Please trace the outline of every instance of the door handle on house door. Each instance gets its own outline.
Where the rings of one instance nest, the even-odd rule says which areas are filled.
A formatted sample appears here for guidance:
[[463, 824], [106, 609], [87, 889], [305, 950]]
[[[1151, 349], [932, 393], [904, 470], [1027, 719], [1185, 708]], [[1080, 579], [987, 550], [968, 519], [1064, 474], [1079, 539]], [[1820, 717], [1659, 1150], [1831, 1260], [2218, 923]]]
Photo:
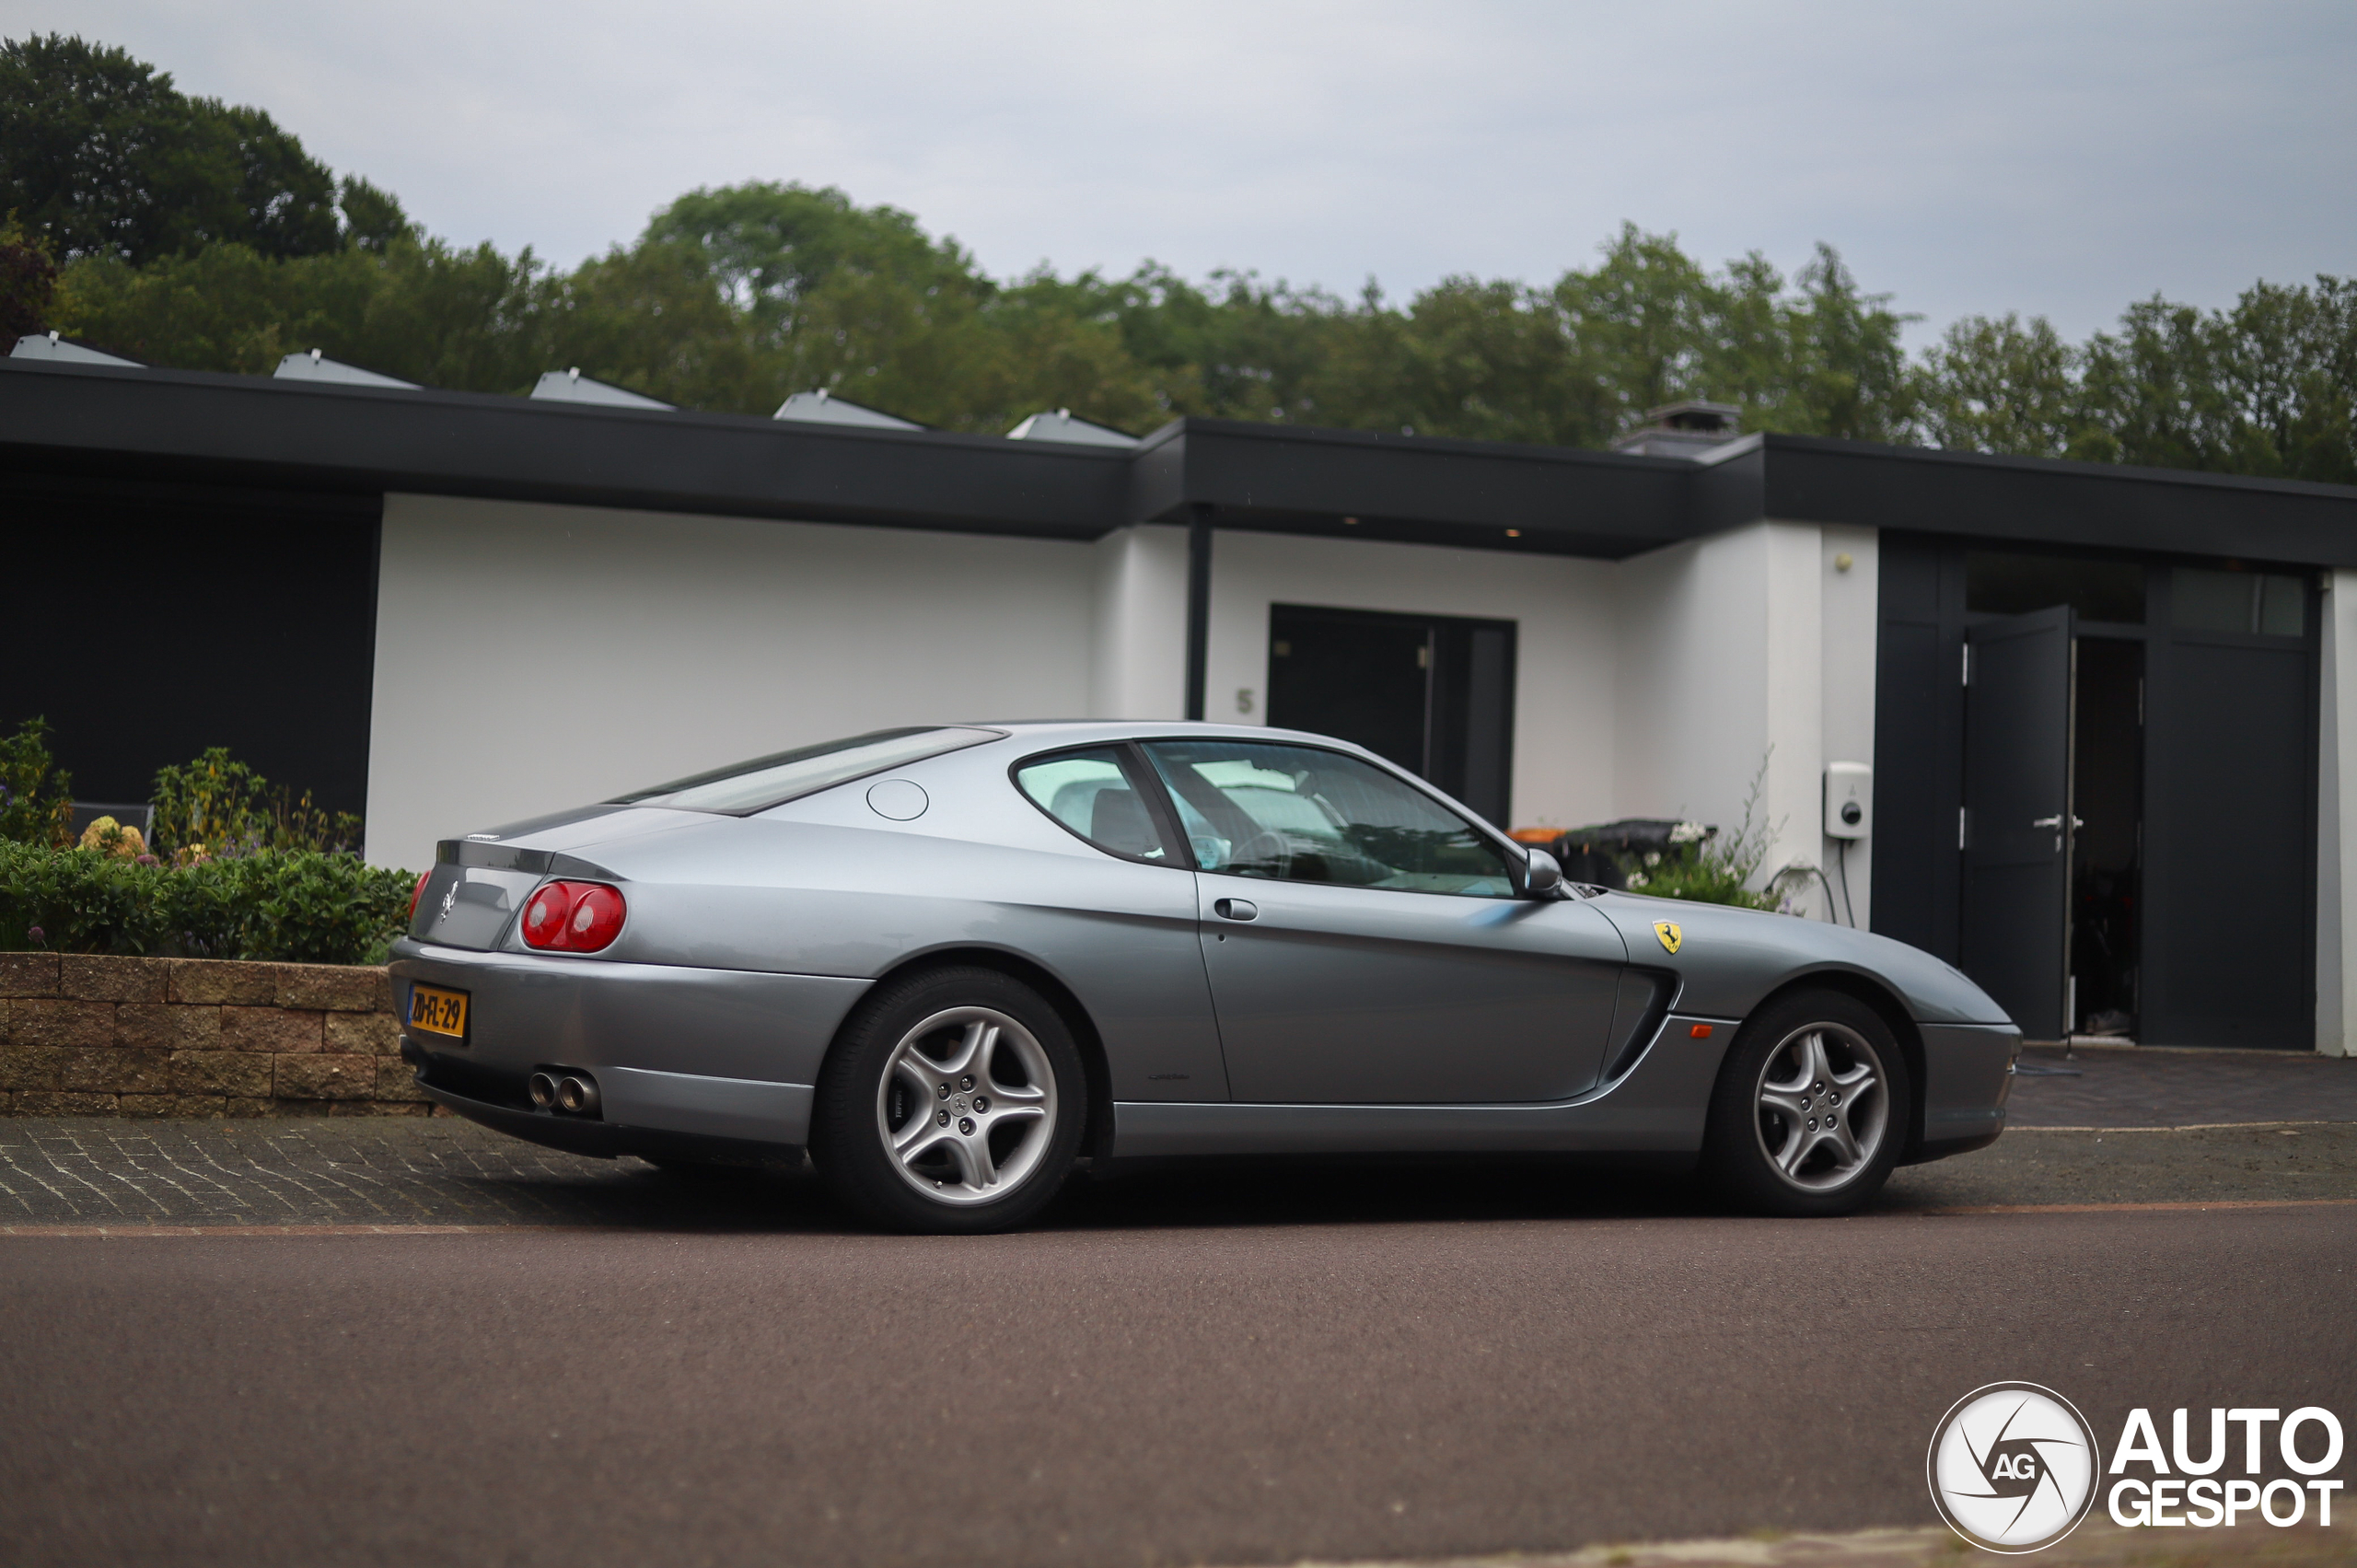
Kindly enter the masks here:
[[2030, 825], [2034, 828], [2061, 828], [2062, 818], [2059, 815], [2034, 819]]
[[1222, 918], [1234, 921], [1248, 922], [1255, 919], [1258, 913], [1257, 905], [1247, 900], [1232, 898], [1222, 898], [1215, 900], [1213, 907], [1215, 913]]

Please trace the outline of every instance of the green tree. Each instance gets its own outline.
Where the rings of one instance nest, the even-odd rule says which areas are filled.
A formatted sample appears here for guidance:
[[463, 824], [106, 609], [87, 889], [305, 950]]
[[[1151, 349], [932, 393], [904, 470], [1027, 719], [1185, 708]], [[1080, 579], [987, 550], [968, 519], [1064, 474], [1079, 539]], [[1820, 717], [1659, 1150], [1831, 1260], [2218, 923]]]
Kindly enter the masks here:
[[358, 249], [381, 252], [401, 238], [423, 238], [416, 226], [410, 221], [397, 198], [364, 179], [346, 175], [339, 187], [338, 206], [343, 220], [343, 230], [348, 242]]
[[112, 255], [138, 263], [234, 241], [273, 257], [311, 256], [341, 249], [354, 234], [387, 235], [386, 206], [398, 220], [398, 203], [361, 182], [347, 181], [345, 194], [363, 201], [362, 225], [346, 227], [333, 175], [263, 110], [182, 95], [169, 76], [122, 51], [53, 34], [0, 42], [0, 209], [17, 208], [22, 222], [64, 258]]
[[2058, 458], [2086, 455], [2100, 445], [2104, 435], [2087, 425], [2081, 383], [2084, 352], [2064, 342], [2045, 317], [2034, 317], [2026, 323], [2011, 312], [2002, 318], [1967, 317], [1948, 326], [1938, 343], [1927, 349], [1916, 371], [1918, 434], [1930, 444], [1948, 449]]
[[728, 299], [783, 340], [801, 323], [796, 308], [817, 290], [844, 273], [893, 280], [929, 298], [987, 287], [968, 255], [952, 239], [930, 240], [912, 215], [888, 205], [860, 209], [838, 188], [813, 189], [795, 183], [751, 182], [733, 187], [697, 190], [677, 199], [650, 221], [641, 243], [685, 244], [702, 251]]
[[58, 268], [44, 240], [27, 233], [11, 212], [0, 220], [0, 352], [5, 352], [18, 338], [46, 329], [54, 296]]

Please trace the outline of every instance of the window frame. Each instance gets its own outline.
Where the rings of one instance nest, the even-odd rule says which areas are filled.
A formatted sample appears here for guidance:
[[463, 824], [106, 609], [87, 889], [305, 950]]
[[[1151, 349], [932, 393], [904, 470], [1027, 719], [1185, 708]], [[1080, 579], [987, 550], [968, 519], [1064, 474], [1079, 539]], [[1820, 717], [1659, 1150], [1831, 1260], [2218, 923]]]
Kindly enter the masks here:
[[[1528, 899], [1529, 862], [1524, 848], [1492, 830], [1477, 817], [1461, 809], [1420, 777], [1380, 757], [1288, 738], [1258, 738], [1222, 734], [1218, 735], [1157, 735], [1133, 738], [1127, 742], [1140, 763], [1150, 771], [1158, 796], [1169, 787], [1144, 748], [1155, 744], [1190, 744], [1208, 741], [1292, 749], [1336, 756], [1376, 769], [1427, 799], [1436, 809], [1460, 821], [1501, 857], [1510, 889], [1505, 902]], [[1462, 899], [1470, 895], [1417, 889], [1360, 888], [1357, 891], [1423, 897]], [[1238, 878], [1242, 880], [1271, 880], [1296, 886], [1341, 887], [1344, 884], [1290, 878]], [[1195, 860], [1191, 841], [1180, 833], [1178, 840], [1190, 869], [1204, 870]], [[1163, 798], [1157, 802], [1171, 822], [1177, 824], [1177, 808]], [[1232, 875], [1216, 869], [1210, 874]]]
[[[1200, 870], [1174, 808], [1164, 794], [1158, 774], [1136, 740], [1124, 738], [1061, 746], [1018, 758], [1007, 766], [1007, 778], [1012, 789], [1025, 804], [1091, 850], [1118, 861], [1159, 868], [1176, 868], [1191, 872]], [[1146, 810], [1167, 852], [1163, 859], [1127, 854], [1109, 848], [1062, 820], [1024, 787], [1019, 775], [1024, 769], [1069, 756], [1110, 751], [1118, 767]]]

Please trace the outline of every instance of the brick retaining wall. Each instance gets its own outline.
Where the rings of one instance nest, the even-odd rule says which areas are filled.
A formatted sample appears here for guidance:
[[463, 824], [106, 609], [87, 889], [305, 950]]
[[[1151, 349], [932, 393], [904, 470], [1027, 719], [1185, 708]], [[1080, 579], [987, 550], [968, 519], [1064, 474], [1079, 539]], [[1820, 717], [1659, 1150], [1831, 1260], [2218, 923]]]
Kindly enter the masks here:
[[424, 1115], [432, 1109], [397, 1053], [399, 1038], [388, 971], [381, 968], [0, 952], [0, 1114], [31, 1116], [214, 1117], [302, 1114]]

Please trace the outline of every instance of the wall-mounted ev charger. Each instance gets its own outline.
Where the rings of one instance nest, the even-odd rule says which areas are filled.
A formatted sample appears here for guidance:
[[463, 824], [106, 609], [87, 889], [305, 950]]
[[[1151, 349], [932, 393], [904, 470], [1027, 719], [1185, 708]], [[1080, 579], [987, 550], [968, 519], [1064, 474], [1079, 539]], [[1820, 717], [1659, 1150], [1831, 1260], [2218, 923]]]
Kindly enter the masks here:
[[1826, 765], [1824, 778], [1824, 835], [1840, 842], [1838, 862], [1846, 923], [1855, 926], [1858, 920], [1846, 870], [1851, 842], [1869, 837], [1872, 830], [1873, 797], [1871, 764], [1836, 761]]
[[1824, 785], [1824, 834], [1834, 839], [1857, 840], [1872, 835], [1872, 768], [1868, 763], [1834, 761], [1826, 765]]

